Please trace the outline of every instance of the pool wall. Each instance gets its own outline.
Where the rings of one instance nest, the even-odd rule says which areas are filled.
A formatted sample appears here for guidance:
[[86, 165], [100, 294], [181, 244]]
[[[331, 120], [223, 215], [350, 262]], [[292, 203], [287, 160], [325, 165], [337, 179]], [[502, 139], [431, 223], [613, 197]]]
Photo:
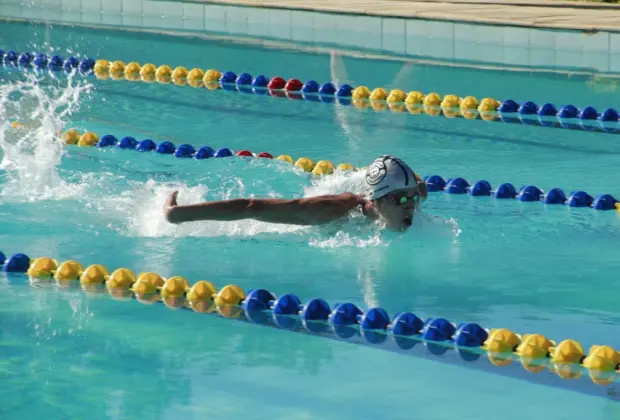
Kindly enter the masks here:
[[474, 63], [491, 65], [589, 71], [601, 73], [620, 74], [620, 33], [536, 29], [531, 28], [473, 24], [456, 22], [324, 13], [317, 12], [236, 6], [144, 0], [0, 0], [0, 17], [94, 26], [98, 25], [159, 30], [163, 30], [251, 37], [278, 41], [337, 47], [405, 57], [452, 62]]

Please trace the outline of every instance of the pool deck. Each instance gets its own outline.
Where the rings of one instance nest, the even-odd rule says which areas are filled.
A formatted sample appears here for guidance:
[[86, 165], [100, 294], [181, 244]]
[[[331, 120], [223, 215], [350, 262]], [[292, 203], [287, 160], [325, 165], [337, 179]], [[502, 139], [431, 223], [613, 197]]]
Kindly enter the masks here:
[[588, 32], [594, 32], [598, 30], [620, 32], [620, 5], [556, 0], [527, 1], [523, 0], [349, 0], [192, 0], [197, 2], [219, 4], [326, 12], [382, 16], [387, 17], [416, 18], [518, 26], [582, 30]]

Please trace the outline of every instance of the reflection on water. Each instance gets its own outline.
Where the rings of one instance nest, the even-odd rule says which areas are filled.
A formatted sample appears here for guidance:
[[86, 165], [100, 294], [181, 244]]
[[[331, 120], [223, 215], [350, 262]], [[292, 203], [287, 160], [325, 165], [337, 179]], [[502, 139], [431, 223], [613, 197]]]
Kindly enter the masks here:
[[[160, 305], [143, 307], [135, 301], [126, 302], [116, 301], [105, 295], [89, 295], [77, 288], [60, 289], [52, 282], [38, 282], [29, 288], [15, 275], [10, 285], [5, 280], [0, 282], [2, 306], [0, 311], [1, 369], [4, 387], [28, 389], [21, 398], [8, 405], [3, 403], [2, 412], [14, 419], [25, 413], [31, 415], [49, 412], [52, 418], [81, 417], [83, 408], [97, 406], [123, 417], [145, 416], [149, 418], [164, 418], [167, 408], [174, 404], [190, 405], [193, 376], [212, 377], [227, 375], [229, 370], [242, 368], [248, 376], [251, 370], [272, 367], [306, 376], [319, 375], [324, 364], [332, 359], [331, 348], [312, 340], [301, 340], [293, 334], [263, 334], [260, 328], [244, 326], [233, 321], [216, 319], [185, 311], [171, 311]], [[62, 404], [70, 396], [72, 404]]]

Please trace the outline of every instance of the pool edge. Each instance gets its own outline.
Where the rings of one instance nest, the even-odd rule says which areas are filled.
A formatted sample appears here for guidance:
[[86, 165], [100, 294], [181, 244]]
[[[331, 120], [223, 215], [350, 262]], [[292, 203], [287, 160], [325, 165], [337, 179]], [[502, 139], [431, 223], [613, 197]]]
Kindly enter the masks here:
[[[459, 23], [468, 23], [492, 26], [504, 26], [539, 29], [548, 29], [580, 31], [587, 34], [602, 31], [620, 33], [620, 5], [610, 5], [595, 7], [589, 7], [579, 4], [564, 8], [560, 5], [553, 5], [545, 3], [538, 5], [527, 2], [512, 4], [501, 2], [486, 3], [470, 2], [460, 2], [452, 0], [435, 1], [388, 0], [379, 3], [366, 0], [364, 6], [356, 6], [350, 10], [340, 5], [321, 3], [315, 5], [309, 4], [307, 0], [183, 0], [188, 3], [206, 4], [264, 9], [304, 11], [338, 15], [363, 16], [410, 19]], [[418, 10], [413, 7], [411, 11], [393, 10], [381, 6], [389, 3], [398, 4], [412, 3], [418, 7], [424, 4], [478, 5], [487, 8], [498, 7], [502, 9], [542, 9], [539, 16], [532, 16], [532, 20], [523, 22], [495, 17], [482, 17], [476, 14], [479, 9], [473, 10], [470, 15], [464, 16], [460, 10], [458, 19], [445, 12]], [[549, 18], [548, 13], [541, 13], [545, 9], [555, 9], [565, 11], [572, 8], [576, 12], [570, 17], [571, 23], [564, 23], [560, 20], [566, 20], [566, 13], [555, 16], [550, 20], [537, 21], [537, 19]], [[600, 16], [594, 17], [588, 15], [588, 24], [578, 23], [585, 18], [579, 15], [582, 10], [600, 12]], [[601, 24], [600, 20], [610, 19], [609, 12], [618, 12], [618, 24]], [[177, 1], [175, 0], [154, 0], [158, 1]]]

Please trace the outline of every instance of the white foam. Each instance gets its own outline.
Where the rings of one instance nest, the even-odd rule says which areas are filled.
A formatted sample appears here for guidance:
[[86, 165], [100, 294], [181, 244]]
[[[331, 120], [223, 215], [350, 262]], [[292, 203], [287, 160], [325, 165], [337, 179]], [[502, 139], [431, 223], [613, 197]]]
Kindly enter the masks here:
[[[232, 222], [206, 221], [185, 223], [178, 225], [171, 224], [165, 220], [163, 210], [165, 202], [171, 193], [175, 190], [179, 191], [178, 205], [203, 202], [209, 191], [207, 187], [202, 185], [191, 187], [179, 183], [171, 184], [163, 184], [148, 180], [146, 184], [138, 186], [132, 191], [125, 193], [118, 197], [109, 199], [105, 205], [105, 209], [118, 212], [119, 216], [128, 215], [129, 235], [150, 237], [165, 236], [172, 236], [181, 237], [185, 236], [204, 237], [231, 236], [254, 236], [266, 233], [289, 233], [300, 232], [309, 228], [303, 226], [280, 224], [273, 224], [251, 220], [243, 220]], [[229, 198], [234, 194], [234, 189], [229, 189], [219, 199]], [[242, 185], [240, 178], [238, 182]]]
[[364, 178], [365, 174], [362, 171], [350, 172], [337, 171], [330, 176], [313, 179], [311, 185], [304, 189], [304, 196], [309, 197], [327, 194], [338, 194], [348, 192], [359, 194], [364, 193]]
[[[2, 154], [0, 169], [4, 170], [6, 180], [0, 193], [4, 201], [33, 201], [43, 199], [62, 199], [73, 196], [78, 196], [84, 192], [85, 185], [69, 184], [59, 176], [57, 169], [63, 154], [63, 143], [59, 141], [58, 134], [64, 127], [66, 118], [79, 109], [80, 99], [83, 94], [90, 92], [91, 85], [83, 81], [79, 81], [73, 84], [73, 78], [69, 77], [59, 86], [47, 85], [45, 90], [39, 83], [34, 73], [25, 73], [26, 81], [12, 82], [0, 85], [0, 147]], [[24, 128], [13, 128], [12, 122], [23, 123]]]

